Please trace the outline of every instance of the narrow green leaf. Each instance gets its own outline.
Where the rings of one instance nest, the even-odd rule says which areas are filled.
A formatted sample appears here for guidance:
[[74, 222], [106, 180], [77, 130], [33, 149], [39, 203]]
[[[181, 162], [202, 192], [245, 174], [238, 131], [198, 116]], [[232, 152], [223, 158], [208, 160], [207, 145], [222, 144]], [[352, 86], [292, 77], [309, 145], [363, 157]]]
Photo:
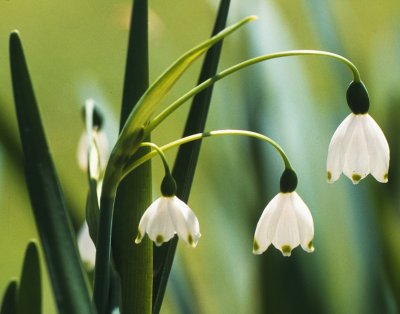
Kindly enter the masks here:
[[149, 71], [148, 48], [148, 0], [133, 0], [132, 12], [128, 46], [125, 69], [125, 73], [121, 111], [120, 122], [120, 131], [122, 130], [134, 106], [142, 96], [149, 86]]
[[18, 285], [16, 280], [12, 280], [7, 287], [3, 297], [0, 312], [0, 314], [16, 314], [17, 312], [17, 289]]
[[[256, 19], [254, 16], [250, 16], [229, 27], [226, 28], [214, 36], [195, 47], [183, 55], [166, 70], [145, 92], [131, 112], [122, 130], [118, 140], [114, 148], [110, 158], [110, 167], [118, 169], [121, 165], [121, 160], [128, 153], [132, 154], [136, 149], [141, 140], [143, 128], [154, 112], [156, 107], [191, 64], [215, 44], [245, 24]], [[116, 171], [115, 169], [110, 169], [109, 174]], [[118, 175], [114, 173], [114, 178]]]
[[42, 296], [41, 273], [38, 249], [36, 243], [32, 241], [28, 246], [26, 252], [23, 266], [18, 294], [17, 306], [17, 310], [18, 314], [42, 314]]
[[10, 56], [13, 90], [20, 134], [24, 155], [25, 175], [33, 211], [44, 252], [57, 306], [59, 313], [94, 313], [88, 292], [71, 224], [70, 217], [66, 209], [63, 196], [55, 169], [50, 155], [35, 98], [33, 89], [18, 32], [13, 32], [10, 37]]
[[[201, 141], [195, 141], [179, 148], [175, 163], [173, 170], [173, 176], [175, 179], [178, 187], [177, 196], [184, 201], [188, 201], [194, 175], [201, 146]], [[176, 237], [162, 246], [154, 249], [154, 264], [153, 313], [159, 313], [164, 296], [168, 279], [172, 266], [178, 240]], [[208, 114], [212, 93], [213, 85], [195, 96], [189, 112], [183, 136], [187, 136], [193, 134], [203, 132]], [[199, 84], [205, 80], [215, 75], [217, 71], [222, 45], [222, 41], [210, 48], [206, 54], [198, 82]], [[213, 35], [217, 33], [225, 27], [230, 5], [230, 0], [221, 0], [213, 31]]]

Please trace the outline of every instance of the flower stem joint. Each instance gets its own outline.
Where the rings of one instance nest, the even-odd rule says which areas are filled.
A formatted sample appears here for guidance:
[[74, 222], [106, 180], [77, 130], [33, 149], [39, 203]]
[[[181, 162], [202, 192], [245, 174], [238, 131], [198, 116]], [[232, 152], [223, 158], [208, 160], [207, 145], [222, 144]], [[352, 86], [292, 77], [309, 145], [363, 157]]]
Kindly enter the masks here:
[[285, 169], [281, 177], [280, 182], [280, 192], [283, 193], [289, 193], [295, 191], [298, 181], [297, 176], [294, 170], [290, 169]]
[[171, 174], [166, 174], [163, 179], [161, 185], [161, 192], [163, 196], [167, 197], [171, 197], [175, 196], [177, 191], [177, 187], [175, 179], [173, 178]]
[[360, 81], [352, 81], [349, 86], [347, 90], [346, 97], [348, 105], [353, 113], [356, 114], [365, 114], [368, 112], [370, 103], [368, 93], [366, 88], [364, 84]]

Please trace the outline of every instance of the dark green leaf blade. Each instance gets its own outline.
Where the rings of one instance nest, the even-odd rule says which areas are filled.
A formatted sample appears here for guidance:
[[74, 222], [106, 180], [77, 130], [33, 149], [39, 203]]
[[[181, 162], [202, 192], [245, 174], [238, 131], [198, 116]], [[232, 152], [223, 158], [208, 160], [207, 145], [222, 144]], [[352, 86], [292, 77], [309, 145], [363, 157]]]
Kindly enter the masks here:
[[38, 249], [36, 243], [33, 241], [29, 243], [26, 251], [25, 256], [18, 293], [17, 304], [17, 310], [18, 314], [42, 314], [42, 296], [41, 273]]
[[133, 1], [131, 21], [126, 61], [122, 103], [120, 121], [120, 131], [121, 131], [132, 110], [137, 102], [142, 96], [149, 86], [149, 71], [148, 48], [148, 0], [141, 0], [139, 1]]
[[33, 211], [44, 252], [59, 313], [93, 313], [93, 307], [91, 303], [76, 246], [69, 215], [65, 207], [64, 199], [46, 141], [31, 82], [20, 39], [17, 32], [13, 32], [10, 37], [10, 56], [13, 90], [21, 141], [24, 154], [25, 174]]
[[[184, 201], [188, 201], [202, 141], [195, 141], [179, 148], [173, 171], [173, 175], [176, 181], [178, 187], [177, 196]], [[164, 296], [168, 279], [172, 266], [177, 244], [177, 239], [176, 237], [162, 246], [154, 248], [154, 266], [153, 309], [153, 313], [159, 313]], [[212, 95], [213, 85], [195, 96], [189, 112], [183, 136], [187, 136], [192, 134], [204, 132], [204, 130]], [[199, 79], [198, 84], [215, 75], [217, 71], [222, 45], [222, 41], [209, 49], [205, 57]], [[216, 34], [220, 31], [225, 28], [230, 5], [230, 0], [221, 0], [212, 35]]]
[[18, 285], [16, 280], [12, 280], [7, 287], [3, 297], [0, 312], [0, 314], [16, 314], [17, 312], [17, 289]]

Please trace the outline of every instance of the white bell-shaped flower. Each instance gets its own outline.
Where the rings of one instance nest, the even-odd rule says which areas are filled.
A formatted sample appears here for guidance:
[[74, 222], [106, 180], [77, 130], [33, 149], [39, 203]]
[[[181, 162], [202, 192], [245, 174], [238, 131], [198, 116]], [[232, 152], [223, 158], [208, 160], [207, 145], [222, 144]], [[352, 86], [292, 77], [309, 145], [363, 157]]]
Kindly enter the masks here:
[[94, 269], [95, 264], [96, 250], [95, 246], [91, 238], [89, 233], [89, 229], [87, 223], [85, 222], [81, 228], [78, 234], [77, 241], [79, 252], [82, 260], [85, 264], [88, 270], [90, 270]]
[[179, 237], [192, 247], [196, 246], [200, 237], [200, 232], [198, 219], [188, 205], [175, 196], [162, 196], [152, 203], [144, 213], [140, 221], [138, 229], [138, 234], [135, 240], [135, 243], [140, 243], [143, 238], [145, 233], [147, 233], [150, 239], [158, 246], [168, 241], [177, 233]]
[[271, 243], [282, 252], [283, 256], [290, 256], [292, 250], [299, 245], [307, 252], [314, 252], [313, 244], [314, 230], [313, 220], [310, 212], [307, 206], [296, 192], [292, 191], [287, 193], [280, 192], [271, 200], [264, 210], [258, 222], [255, 233], [253, 247], [253, 254], [260, 254], [267, 250]]
[[360, 114], [351, 113], [339, 126], [332, 137], [329, 147], [327, 161], [327, 179], [330, 183], [336, 181], [340, 176], [342, 172], [356, 184], [370, 173], [374, 176], [377, 181], [384, 183], [388, 182], [389, 154], [389, 147], [386, 139], [381, 129], [372, 117], [368, 113]]

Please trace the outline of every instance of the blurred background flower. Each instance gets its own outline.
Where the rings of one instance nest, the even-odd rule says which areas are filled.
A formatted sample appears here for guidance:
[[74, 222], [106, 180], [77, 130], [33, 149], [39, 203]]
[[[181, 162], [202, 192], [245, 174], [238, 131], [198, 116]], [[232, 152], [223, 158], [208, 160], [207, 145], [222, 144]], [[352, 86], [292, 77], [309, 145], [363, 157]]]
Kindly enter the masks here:
[[[252, 255], [252, 243], [255, 226], [264, 206], [279, 190], [281, 162], [273, 150], [255, 141], [242, 138], [210, 139], [204, 143], [189, 204], [202, 223], [202, 238], [195, 251], [180, 244], [161, 313], [395, 313], [399, 310], [400, 280], [400, 204], [399, 142], [400, 96], [398, 86], [400, 79], [400, 33], [399, 29], [400, 5], [397, 0], [378, 1], [313, 1], [231, 0], [230, 24], [247, 15], [257, 14], [260, 19], [225, 40], [220, 70], [249, 57], [285, 49], [320, 49], [342, 54], [355, 63], [370, 94], [371, 106], [369, 111], [385, 133], [391, 149], [391, 164], [388, 184], [379, 184], [370, 176], [355, 187], [349, 180], [340, 180], [333, 185], [326, 184], [325, 166], [329, 141], [337, 126], [349, 112], [344, 93], [353, 76], [344, 65], [327, 58], [303, 57], [271, 61], [248, 69], [216, 84], [207, 130], [226, 128], [247, 129], [263, 133], [277, 140], [288, 154], [299, 178], [298, 191], [311, 210], [315, 226], [315, 251], [312, 255], [296, 249], [288, 260], [278, 250], [268, 250], [261, 256]], [[26, 244], [30, 238], [37, 236], [24, 181], [12, 96], [8, 60], [8, 35], [14, 28], [20, 31], [48, 139], [77, 232], [83, 223], [87, 180], [76, 163], [76, 147], [83, 128], [80, 111], [85, 99], [92, 98], [101, 106], [106, 122], [105, 129], [112, 143], [116, 136], [120, 106], [131, 2], [123, 0], [113, 1], [10, 1], [0, 0], [0, 291], [4, 291], [9, 279], [19, 274]], [[218, 1], [150, 1], [150, 72], [152, 81], [173, 61], [184, 52], [210, 35]], [[154, 143], [163, 144], [181, 135], [187, 109], [181, 109], [152, 135]], [[200, 62], [185, 75], [166, 101], [173, 101], [196, 83]], [[154, 162], [154, 181], [156, 194], [163, 175], [162, 164]], [[52, 296], [46, 279], [45, 313], [54, 313]], [[171, 150], [166, 157], [172, 160], [175, 153]]]

